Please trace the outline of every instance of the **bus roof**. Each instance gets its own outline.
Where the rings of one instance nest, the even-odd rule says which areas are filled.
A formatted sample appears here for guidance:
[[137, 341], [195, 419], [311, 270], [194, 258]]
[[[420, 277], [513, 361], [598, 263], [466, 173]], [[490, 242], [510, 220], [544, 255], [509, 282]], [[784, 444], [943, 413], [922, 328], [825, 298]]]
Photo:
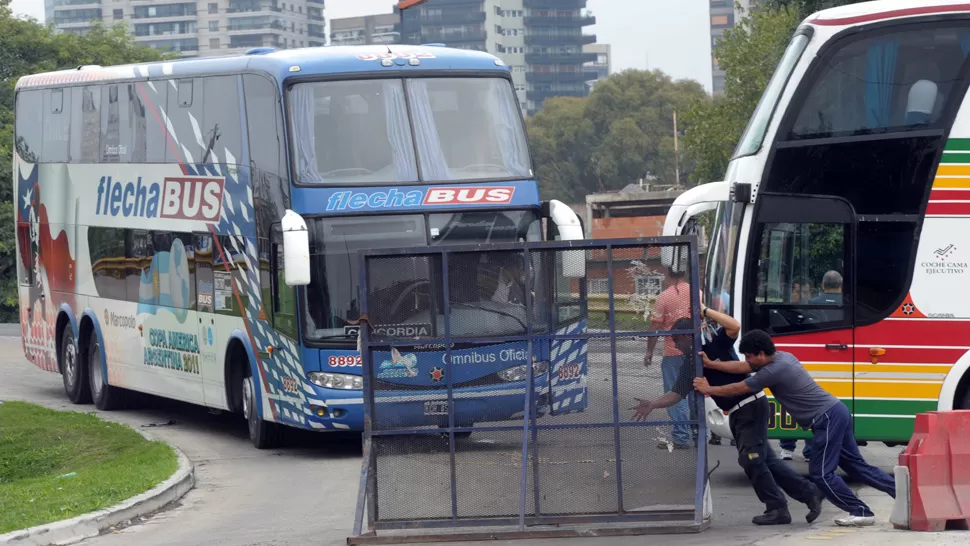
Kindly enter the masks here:
[[970, 4], [965, 0], [880, 0], [847, 5], [826, 9], [808, 17], [805, 22], [819, 26], [848, 26], [901, 18], [952, 13], [970, 12]]
[[[73, 69], [24, 76], [18, 80], [16, 87], [58, 86], [92, 81], [161, 79], [256, 71], [272, 75], [279, 83], [288, 77], [364, 73], [386, 71], [398, 74], [411, 70], [452, 70], [508, 72], [508, 67], [496, 57], [483, 52], [450, 48], [434, 45], [421, 46], [401, 45], [337, 46], [264, 51], [260, 48], [244, 54], [103, 67], [99, 66], [86, 66]], [[392, 61], [390, 66], [383, 65], [385, 59]]]

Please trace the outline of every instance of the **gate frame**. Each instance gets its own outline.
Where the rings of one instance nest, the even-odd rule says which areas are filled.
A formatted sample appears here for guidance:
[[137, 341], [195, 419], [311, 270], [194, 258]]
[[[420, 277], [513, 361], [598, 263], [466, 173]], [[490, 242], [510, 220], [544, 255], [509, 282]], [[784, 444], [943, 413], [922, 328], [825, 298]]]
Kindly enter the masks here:
[[[690, 305], [693, 330], [647, 331], [623, 331], [621, 337], [658, 337], [688, 334], [693, 336], [694, 347], [701, 347], [701, 319], [698, 293], [699, 265], [697, 236], [685, 235], [634, 238], [450, 245], [396, 249], [372, 249], [359, 251], [360, 322], [359, 345], [362, 361], [364, 421], [363, 456], [352, 536], [347, 538], [347, 544], [384, 544], [581, 537], [631, 536], [653, 534], [699, 533], [710, 526], [712, 516], [704, 518], [705, 498], [709, 491], [706, 441], [697, 441], [694, 511], [670, 510], [628, 513], [624, 509], [619, 435], [620, 431], [617, 370], [613, 248], [644, 247], [676, 248], [686, 246], [689, 262]], [[543, 334], [540, 338], [609, 339], [613, 397], [613, 424], [617, 471], [618, 514], [542, 516], [538, 508], [534, 516], [525, 516], [529, 449], [538, 431], [534, 411], [534, 368], [529, 365], [524, 415], [522, 421], [522, 473], [518, 517], [458, 518], [457, 511], [456, 452], [452, 374], [449, 289], [447, 255], [509, 251], [523, 253], [527, 278], [534, 271], [530, 257], [534, 251], [601, 250], [606, 252], [609, 306], [609, 331], [591, 334], [587, 332], [568, 335]], [[450, 460], [451, 517], [416, 521], [377, 521], [376, 461], [372, 443], [372, 436], [440, 435], [446, 430], [414, 429], [373, 430], [372, 346], [413, 346], [415, 340], [386, 340], [371, 343], [367, 287], [368, 262], [375, 258], [440, 256], [441, 290], [445, 297], [443, 309], [444, 339], [421, 340], [427, 343], [443, 342], [447, 356], [446, 369], [449, 416], [448, 429]], [[378, 536], [377, 530], [404, 530], [517, 526], [517, 530], [392, 535]], [[530, 354], [534, 354], [532, 324], [530, 319], [523, 335], [482, 338], [460, 338], [463, 343], [495, 343], [505, 341], [527, 341]], [[699, 439], [707, 436], [704, 396], [693, 396]], [[680, 424], [695, 425], [694, 420], [682, 421], [646, 421], [635, 425], [639, 427]], [[576, 529], [559, 527], [565, 525], [606, 524], [635, 524], [625, 527], [610, 526]], [[703, 377], [703, 362], [694, 351], [695, 377]], [[511, 426], [471, 427], [475, 431], [508, 430], [516, 427]], [[526, 313], [529, 318], [533, 307], [531, 291], [526, 290]], [[659, 521], [690, 521], [684, 524], [643, 525]], [[534, 467], [533, 487], [539, 491], [539, 471]], [[550, 429], [577, 428], [569, 425], [549, 425], [541, 427]], [[368, 531], [362, 530], [365, 509]], [[538, 456], [532, 456], [533, 467], [538, 466]], [[543, 527], [539, 529], [525, 529], [531, 526]]]

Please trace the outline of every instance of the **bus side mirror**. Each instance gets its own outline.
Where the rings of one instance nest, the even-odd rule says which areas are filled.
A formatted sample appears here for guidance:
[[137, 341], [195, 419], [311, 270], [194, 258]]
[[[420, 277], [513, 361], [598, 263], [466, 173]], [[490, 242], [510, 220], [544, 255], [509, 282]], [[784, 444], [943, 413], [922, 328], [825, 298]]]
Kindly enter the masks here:
[[285, 283], [289, 286], [304, 286], [310, 284], [310, 256], [307, 226], [303, 218], [292, 210], [286, 210], [281, 222], [281, 227], [283, 238], [283, 244]]
[[[584, 233], [581, 221], [572, 209], [560, 201], [550, 200], [544, 208], [548, 208], [548, 217], [558, 230], [559, 240], [563, 241], [584, 239]], [[586, 277], [586, 250], [576, 250], [574, 251], [562, 251], [562, 273], [563, 277], [581, 279]]]

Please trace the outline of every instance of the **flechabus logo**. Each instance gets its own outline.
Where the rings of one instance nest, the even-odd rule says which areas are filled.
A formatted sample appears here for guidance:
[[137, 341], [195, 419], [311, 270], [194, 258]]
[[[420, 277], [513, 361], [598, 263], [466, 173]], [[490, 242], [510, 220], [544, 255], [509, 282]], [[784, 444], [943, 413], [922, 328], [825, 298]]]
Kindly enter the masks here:
[[98, 185], [96, 214], [100, 216], [115, 216], [193, 220], [208, 222], [217, 222], [220, 217], [225, 178], [195, 177], [169, 177], [164, 179], [162, 183], [154, 182], [145, 183], [140, 176], [135, 182], [126, 182], [114, 181], [111, 176], [102, 177]]
[[408, 208], [412, 207], [481, 204], [494, 205], [511, 203], [515, 190], [515, 186], [491, 187], [431, 187], [421, 191], [415, 189], [403, 191], [396, 188], [377, 191], [339, 191], [330, 195], [327, 201], [326, 211], [332, 211], [371, 209]]
[[514, 187], [475, 187], [467, 188], [445, 187], [433, 187], [428, 189], [424, 201], [424, 205], [471, 204], [507, 204], [511, 202], [515, 189]]

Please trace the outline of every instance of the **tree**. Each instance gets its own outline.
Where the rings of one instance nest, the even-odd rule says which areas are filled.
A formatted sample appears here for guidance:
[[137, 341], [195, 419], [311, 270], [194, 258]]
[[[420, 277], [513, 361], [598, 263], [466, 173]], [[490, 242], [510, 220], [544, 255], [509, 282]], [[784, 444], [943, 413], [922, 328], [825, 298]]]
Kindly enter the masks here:
[[[588, 193], [619, 189], [642, 178], [652, 176], [669, 183], [675, 182], [673, 112], [685, 110], [705, 94], [700, 84], [689, 80], [675, 81], [660, 71], [628, 70], [599, 82], [588, 98], [553, 98], [546, 101], [541, 111], [529, 120], [527, 126], [541, 188], [545, 195], [568, 201], [579, 201]], [[689, 172], [691, 167], [689, 161], [681, 161], [681, 172]]]
[[165, 56], [160, 52], [136, 45], [124, 26], [106, 27], [99, 23], [95, 24], [90, 32], [83, 36], [55, 33], [52, 27], [46, 27], [34, 21], [14, 17], [10, 9], [10, 0], [0, 0], [0, 322], [18, 321], [14, 217], [15, 213], [12, 174], [12, 158], [14, 90], [17, 79], [25, 75], [92, 64], [107, 65], [158, 60]]
[[801, 20], [815, 12], [834, 7], [862, 2], [867, 0], [764, 0], [758, 4], [770, 9], [789, 8], [794, 8], [798, 13]]
[[723, 95], [698, 101], [689, 109], [684, 118], [686, 132], [684, 140], [689, 156], [695, 164], [692, 180], [696, 183], [722, 179], [732, 153], [800, 19], [795, 7], [785, 7], [777, 9], [758, 9], [725, 33], [714, 51], [719, 65], [725, 72], [725, 85]]

